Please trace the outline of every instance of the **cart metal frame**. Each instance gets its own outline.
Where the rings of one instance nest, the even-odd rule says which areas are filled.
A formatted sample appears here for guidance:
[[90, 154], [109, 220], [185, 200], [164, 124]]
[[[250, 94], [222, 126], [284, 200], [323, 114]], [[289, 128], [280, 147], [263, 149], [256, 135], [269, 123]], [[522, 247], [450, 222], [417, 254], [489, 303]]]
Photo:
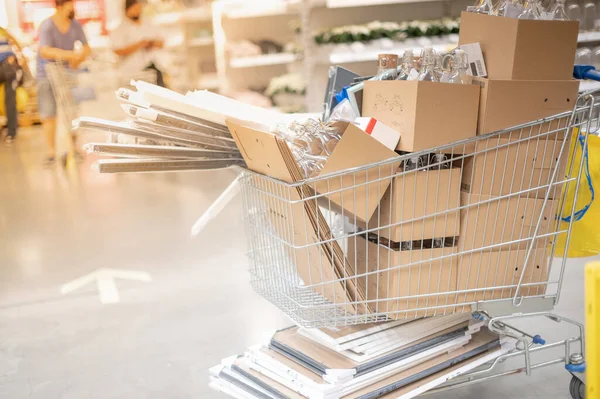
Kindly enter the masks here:
[[[290, 183], [283, 182], [251, 171], [244, 171], [240, 179], [248, 241], [251, 281], [254, 289], [305, 328], [317, 328], [472, 311], [477, 317], [488, 319], [491, 331], [519, 340], [518, 350], [497, 359], [484, 368], [451, 381], [439, 390], [448, 389], [522, 372], [529, 375], [534, 370], [563, 363], [578, 384], [584, 383], [585, 357], [584, 327], [580, 323], [551, 313], [560, 298], [567, 257], [555, 257], [557, 241], [564, 238], [564, 248], [568, 247], [573, 223], [586, 212], [577, 209], [586, 164], [588, 135], [599, 128], [598, 110], [593, 91], [578, 96], [573, 111], [424, 151], [402, 155], [386, 161]], [[465, 205], [442, 205], [442, 209], [398, 221], [382, 217], [387, 213], [392, 216], [393, 206], [375, 211], [376, 223], [358, 219], [363, 210], [355, 205], [356, 198], [374, 187], [378, 190], [376, 198], [382, 198], [381, 182], [406, 180], [408, 176], [434, 170], [442, 171], [444, 163], [465, 168], [465, 162], [483, 157], [484, 169], [489, 156], [493, 159], [491, 171], [480, 171], [493, 186], [498, 180], [502, 191], [508, 183], [510, 189], [486, 197], [483, 188], [478, 191], [479, 201]], [[498, 278], [503, 265], [493, 270], [490, 262], [468, 267], [467, 282], [475, 269], [477, 285], [452, 290], [440, 286], [442, 266], [436, 279], [432, 265], [457, 258], [460, 262], [476, 253], [489, 254], [500, 251], [522, 251], [513, 280]], [[473, 207], [477, 208], [475, 225], [483, 238], [469, 247], [452, 236], [450, 254], [445, 253], [446, 241], [428, 243], [425, 222], [448, 222], [448, 214], [464, 220]], [[524, 318], [542, 318], [571, 325], [580, 333], [548, 344], [540, 336], [519, 330], [512, 324]], [[506, 214], [500, 212], [502, 201], [516, 201], [516, 210], [526, 198], [535, 198], [542, 207], [533, 211], [533, 225], [527, 226], [514, 215], [511, 234], [507, 234], [506, 225], [511, 206], [505, 206]], [[411, 243], [407, 255], [416, 252], [414, 244], [441, 250], [442, 254], [396, 264], [381, 255], [381, 246], [387, 251], [401, 249], [407, 241]], [[531, 168], [540, 163], [551, 168], [546, 176], [532, 174], [525, 167], [523, 175], [510, 175], [509, 150], [515, 146], [517, 154], [533, 155]], [[407, 169], [408, 159], [419, 157], [431, 158], [431, 154], [445, 154], [445, 159]], [[343, 248], [344, 257], [355, 250], [355, 258], [345, 261], [351, 266], [336, 269], [335, 246]], [[408, 270], [408, 276], [397, 277], [401, 288], [390, 295], [391, 273]], [[395, 227], [410, 238], [396, 242], [380, 235], [387, 229], [388, 236]], [[559, 349], [565, 354], [550, 360], [536, 361], [536, 354]], [[499, 370], [505, 360], [523, 358], [523, 366], [510, 370]], [[327, 227], [308, 216], [308, 210], [326, 215]], [[375, 245], [376, 258], [371, 269], [358, 263], [368, 263], [371, 243]], [[434, 186], [436, 199], [448, 187], [438, 181]], [[498, 237], [485, 235], [488, 227], [496, 231], [499, 224], [504, 224]], [[356, 246], [364, 246], [365, 258], [357, 260]], [[350, 291], [362, 284], [364, 297]], [[537, 277], [530, 263], [543, 265]], [[410, 270], [418, 275], [415, 292]], [[550, 248], [547, 260], [539, 248]], [[558, 217], [548, 223], [547, 211]], [[496, 216], [489, 216], [492, 203], [495, 207]], [[486, 215], [479, 221], [481, 209], [487, 208]], [[356, 184], [345, 185], [343, 180], [349, 178]], [[571, 193], [575, 199], [569, 202], [565, 193]], [[572, 384], [571, 391], [575, 399], [579, 397]], [[387, 283], [387, 296], [380, 290]], [[354, 249], [348, 249], [350, 241], [355, 241]], [[431, 281], [436, 281], [438, 288], [431, 287]], [[414, 240], [416, 234], [421, 234], [421, 240]]]

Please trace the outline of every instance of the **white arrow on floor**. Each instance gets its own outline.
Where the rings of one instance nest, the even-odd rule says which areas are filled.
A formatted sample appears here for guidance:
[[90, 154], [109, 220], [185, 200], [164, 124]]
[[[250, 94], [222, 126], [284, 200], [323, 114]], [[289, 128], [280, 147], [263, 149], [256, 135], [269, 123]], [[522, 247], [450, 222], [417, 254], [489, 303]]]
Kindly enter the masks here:
[[118, 269], [102, 268], [91, 273], [64, 284], [60, 288], [60, 292], [64, 295], [68, 294], [96, 281], [98, 289], [101, 304], [112, 304], [120, 302], [120, 298], [115, 281], [117, 279], [130, 280], [144, 282], [151, 282], [152, 279], [149, 273], [136, 271]]

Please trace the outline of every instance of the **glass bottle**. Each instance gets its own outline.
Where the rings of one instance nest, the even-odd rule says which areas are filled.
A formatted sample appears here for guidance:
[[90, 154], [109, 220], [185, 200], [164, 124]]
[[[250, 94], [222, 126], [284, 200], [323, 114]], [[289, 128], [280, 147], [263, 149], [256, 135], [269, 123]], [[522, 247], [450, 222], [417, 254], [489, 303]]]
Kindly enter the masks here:
[[457, 49], [454, 53], [452, 60], [452, 68], [448, 83], [452, 83], [467, 84], [468, 80], [467, 76], [468, 62], [467, 54], [462, 49]]
[[436, 238], [438, 239], [433, 239], [433, 243], [432, 247], [435, 249], [442, 248], [444, 247], [444, 239], [442, 238]]
[[[594, 30], [595, 25], [596, 13], [596, 4], [589, 2], [584, 5], [583, 10], [583, 14], [581, 23], [580, 28], [585, 31]], [[563, 6], [564, 9], [564, 3]]]
[[420, 81], [440, 82], [435, 70], [436, 58], [435, 51], [431, 47], [427, 47], [422, 50], [421, 56], [421, 70], [418, 79]]
[[433, 159], [433, 166], [430, 168], [435, 170], [442, 169], [449, 169], [450, 165], [445, 154], [434, 154]]
[[398, 58], [397, 54], [379, 54], [378, 59], [378, 70], [374, 80], [396, 80], [397, 76]]
[[493, 15], [498, 16], [502, 16], [512, 18], [517, 18], [521, 14], [523, 10], [523, 6], [519, 0], [500, 0], [497, 4], [493, 11]]
[[403, 55], [402, 60], [402, 64], [400, 68], [399, 67], [399, 72], [397, 80], [407, 80], [411, 72], [414, 68], [414, 55], [412, 50], [406, 50]]
[[493, 10], [493, 7], [492, 0], [479, 0], [479, 1], [473, 12], [481, 14], [491, 14]]
[[569, 20], [569, 18], [567, 15], [565, 8], [565, 0], [556, 0], [556, 3], [553, 8], [551, 12], [553, 21], [554, 20]]
[[535, 6], [535, 1], [529, 0], [525, 3], [525, 6], [523, 11], [518, 17], [518, 19], [535, 20], [539, 19], [540, 17], [538, 14], [538, 10], [536, 4]]
[[[568, 6], [566, 14], [569, 20], [573, 21], [578, 20], [576, 21], [581, 21], [581, 10], [578, 4], [572, 4]], [[580, 30], [581, 28], [581, 23], [580, 25]]]

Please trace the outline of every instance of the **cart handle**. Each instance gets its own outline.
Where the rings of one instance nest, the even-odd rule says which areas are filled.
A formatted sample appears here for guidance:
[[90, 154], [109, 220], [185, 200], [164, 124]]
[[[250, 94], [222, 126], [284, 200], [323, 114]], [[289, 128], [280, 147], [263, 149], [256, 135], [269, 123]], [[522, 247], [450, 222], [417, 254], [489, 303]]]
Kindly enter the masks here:
[[573, 74], [574, 78], [579, 79], [587, 79], [591, 80], [600, 81], [600, 72], [595, 70], [597, 69], [593, 66], [589, 65], [583, 65], [579, 64], [574, 66], [574, 70]]

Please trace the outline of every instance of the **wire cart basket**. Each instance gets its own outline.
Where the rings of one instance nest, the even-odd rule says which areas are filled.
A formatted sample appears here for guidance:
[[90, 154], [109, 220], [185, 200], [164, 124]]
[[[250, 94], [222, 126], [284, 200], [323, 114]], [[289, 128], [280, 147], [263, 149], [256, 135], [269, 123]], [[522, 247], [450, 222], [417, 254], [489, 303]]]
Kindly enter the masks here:
[[[72, 122], [79, 117], [79, 103], [95, 99], [96, 96], [95, 89], [91, 87], [81, 87], [79, 84], [79, 75], [77, 72], [67, 69], [63, 64], [56, 62], [47, 63], [45, 68], [55, 99], [60, 118], [60, 122], [64, 129], [72, 135], [76, 133], [71, 132], [72, 126]], [[72, 140], [69, 140], [69, 154], [74, 155], [75, 149]], [[66, 164], [68, 156], [63, 162]]]
[[[527, 372], [555, 364], [564, 364], [574, 376], [571, 391], [574, 398], [578, 398], [585, 365], [584, 325], [551, 313], [560, 298], [567, 257], [555, 255], [558, 241], [568, 248], [572, 223], [584, 216], [586, 208], [577, 209], [577, 200], [568, 199], [565, 193], [572, 192], [577, 199], [581, 190], [593, 190], [587, 169], [587, 140], [590, 133], [598, 130], [598, 107], [592, 92], [581, 94], [573, 110], [544, 119], [424, 151], [407, 154], [382, 162], [292, 183], [288, 183], [246, 170], [240, 179], [249, 249], [249, 266], [253, 288], [304, 328], [316, 328], [471, 312], [478, 318], [489, 319], [489, 330], [519, 339], [518, 349], [498, 359], [486, 368], [448, 382], [442, 389], [468, 384], [518, 372]], [[555, 323], [573, 325], [576, 335], [551, 343], [513, 326], [524, 318], [538, 318]], [[522, 359], [522, 366], [505, 372], [499, 365], [510, 359]], [[548, 351], [559, 351], [559, 357], [547, 360]], [[543, 361], [535, 360], [542, 353]]]

